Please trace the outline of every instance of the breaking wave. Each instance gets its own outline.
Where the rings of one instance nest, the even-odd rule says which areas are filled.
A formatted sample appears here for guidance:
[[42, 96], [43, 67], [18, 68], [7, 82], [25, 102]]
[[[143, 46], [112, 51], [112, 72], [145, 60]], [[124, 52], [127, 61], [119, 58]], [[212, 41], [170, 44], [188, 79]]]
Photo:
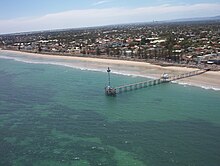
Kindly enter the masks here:
[[[41, 60], [37, 59], [28, 59], [21, 57], [8, 56], [0, 55], [0, 58], [3, 59], [8, 59], [17, 61], [26, 63], [35, 64], [55, 65], [59, 66], [63, 66], [67, 67], [81, 70], [86, 71], [107, 72], [106, 71], [106, 69], [102, 67], [101, 68], [89, 67], [86, 64], [86, 67], [83, 66], [83, 63], [80, 65], [76, 63], [70, 63], [62, 62], [48, 61], [45, 59]], [[132, 71], [126, 71], [116, 70], [111, 72], [118, 75], [122, 75], [132, 77], [141, 77], [151, 79], [156, 79], [156, 77], [143, 75], [139, 74], [132, 73]], [[183, 82], [176, 81], [172, 81], [172, 83], [174, 83], [185, 86], [194, 86], [202, 88], [207, 90], [211, 90], [220, 91], [220, 88], [213, 87], [201, 85], [196, 84], [192, 84]], [[84, 62], [87, 63], [89, 62]]]
[[185, 82], [172, 81], [172, 83], [175, 83], [181, 85], [185, 87], [189, 86], [193, 86], [202, 88], [208, 90], [220, 91], [220, 88], [213, 87], [209, 86], [207, 86], [196, 84], [185, 83]]

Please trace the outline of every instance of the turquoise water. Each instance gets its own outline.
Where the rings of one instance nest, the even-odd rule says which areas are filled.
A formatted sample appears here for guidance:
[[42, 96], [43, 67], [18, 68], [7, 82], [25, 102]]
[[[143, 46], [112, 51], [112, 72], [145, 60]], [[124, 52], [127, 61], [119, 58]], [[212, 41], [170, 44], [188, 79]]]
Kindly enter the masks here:
[[[15, 61], [11, 59], [2, 59], [0, 54], [0, 165], [5, 166], [69, 166], [96, 166], [100, 165], [111, 166], [173, 166], [186, 166], [190, 165], [197, 166], [220, 166], [220, 109], [219, 105], [220, 97], [220, 92], [211, 90], [169, 83], [121, 94], [116, 97], [108, 97], [104, 95], [104, 88], [107, 82], [107, 76], [104, 72], [81, 70], [60, 65], [40, 64], [32, 64], [30, 58], [28, 63]], [[127, 76], [112, 74], [113, 86], [146, 80], [146, 78]]]

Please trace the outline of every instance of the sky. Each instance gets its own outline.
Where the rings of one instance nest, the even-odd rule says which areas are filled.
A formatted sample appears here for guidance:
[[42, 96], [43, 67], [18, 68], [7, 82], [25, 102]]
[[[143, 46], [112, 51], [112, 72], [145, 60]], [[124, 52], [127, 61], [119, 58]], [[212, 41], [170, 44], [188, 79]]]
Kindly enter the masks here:
[[184, 18], [207, 17], [220, 15], [220, 0], [186, 0], [182, 1], [178, 0], [0, 0], [0, 34], [35, 31], [57, 29], [74, 28], [107, 25], [128, 23], [147, 22], [168, 20]]

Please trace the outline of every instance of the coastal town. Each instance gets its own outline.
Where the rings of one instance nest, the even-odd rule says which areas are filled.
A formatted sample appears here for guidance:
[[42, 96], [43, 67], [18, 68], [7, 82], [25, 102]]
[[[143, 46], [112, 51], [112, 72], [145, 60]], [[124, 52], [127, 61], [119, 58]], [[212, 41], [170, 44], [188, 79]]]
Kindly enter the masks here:
[[147, 62], [164, 66], [168, 66], [172, 65], [181, 66], [200, 68], [208, 67], [212, 70], [220, 70], [220, 21], [199, 21], [197, 22], [175, 22], [171, 23], [161, 22], [144, 23], [138, 24], [114, 25], [108, 26], [60, 30], [46, 31], [10, 34], [0, 35], [0, 49], [15, 50], [36, 53], [70, 56], [75, 56], [101, 58], [118, 59], [122, 60], [139, 61]]

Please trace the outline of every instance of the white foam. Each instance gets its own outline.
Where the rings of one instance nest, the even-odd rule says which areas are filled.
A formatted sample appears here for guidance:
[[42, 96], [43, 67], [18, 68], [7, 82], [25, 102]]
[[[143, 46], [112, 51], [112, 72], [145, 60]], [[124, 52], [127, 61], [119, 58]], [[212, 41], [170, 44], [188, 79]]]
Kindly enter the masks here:
[[128, 73], [124, 71], [112, 71], [112, 73], [120, 75], [128, 76], [131, 77], [135, 77], [133, 78], [137, 77], [141, 77], [151, 79], [156, 79], [156, 77], [148, 76], [145, 75], [132, 73], [132, 70], [131, 73]]
[[172, 81], [172, 83], [176, 83], [177, 84], [187, 86], [185, 85], [193, 86], [189, 83], [181, 82], [176, 81]]
[[151, 79], [158, 79], [158, 77], [155, 77], [147, 75], [136, 73], [135, 73], [132, 71], [125, 71], [118, 69], [120, 70], [114, 69], [114, 71], [112, 71], [112, 73], [120, 75], [128, 76], [131, 77], [135, 77], [133, 78], [137, 77], [141, 77]]
[[202, 86], [200, 87], [207, 90], [211, 90], [220, 91], [220, 88], [212, 87], [206, 86]]
[[202, 88], [208, 90], [220, 91], [220, 88], [213, 87], [211, 86], [207, 86], [196, 84], [192, 84], [184, 82], [174, 81], [172, 81], [172, 83], [176, 83], [177, 84], [185, 86], [183, 87], [189, 86], [193, 86]]
[[[87, 67], [81, 67], [84, 65], [80, 66], [81, 65], [77, 66], [77, 65], [73, 63], [71, 64], [63, 62], [59, 62], [47, 61], [42, 61], [31, 59], [25, 59], [18, 57], [2, 56], [1, 54], [0, 58], [5, 59], [10, 59], [21, 62], [34, 64], [38, 64], [53, 65], [63, 66], [77, 69], [82, 70], [94, 71], [103, 72], [107, 72], [102, 68], [94, 68], [86, 66]], [[153, 79], [155, 79], [157, 78], [149, 76], [138, 74], [136, 74], [132, 73], [132, 74], [125, 71], [119, 71], [115, 70], [117, 71], [112, 71], [113, 74], [122, 75], [132, 77], [141, 77]]]
[[91, 68], [92, 69], [76, 66], [72, 65], [74, 64], [69, 64], [62, 62], [57, 62], [47, 61], [43, 61], [31, 60], [23, 59], [15, 57], [1, 56], [0, 57], [0, 58], [5, 59], [9, 59], [21, 62], [32, 64], [40, 64], [51, 65], [55, 65], [68, 67], [82, 70], [87, 70], [96, 71], [100, 71], [97, 69], [95, 69]]

